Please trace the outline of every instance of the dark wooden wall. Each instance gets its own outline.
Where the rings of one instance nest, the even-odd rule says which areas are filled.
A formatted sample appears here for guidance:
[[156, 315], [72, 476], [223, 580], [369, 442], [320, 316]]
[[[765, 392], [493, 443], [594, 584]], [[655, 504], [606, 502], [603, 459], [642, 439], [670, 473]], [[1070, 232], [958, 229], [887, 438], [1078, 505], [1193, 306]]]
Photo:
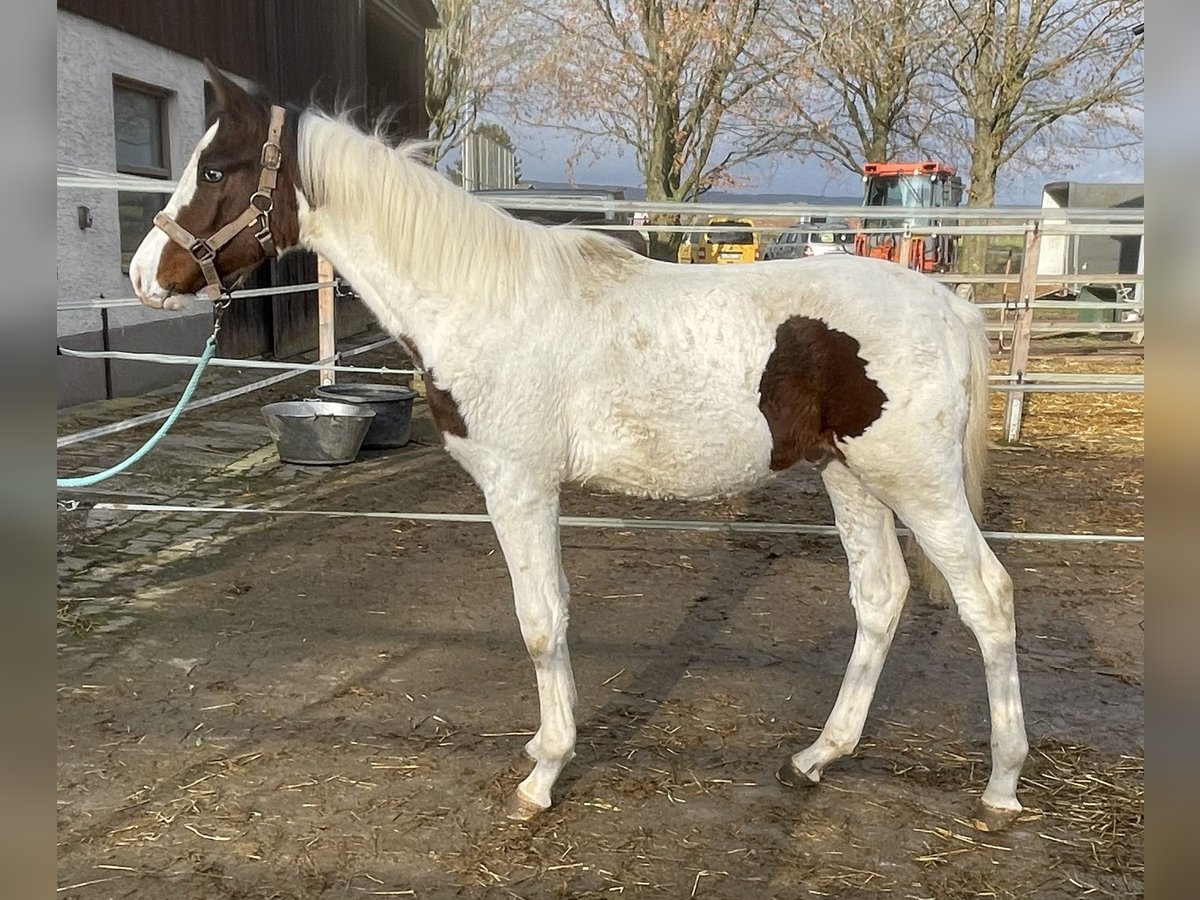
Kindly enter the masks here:
[[58, 0], [58, 7], [104, 24], [185, 55], [200, 59], [208, 58], [222, 68], [264, 84], [268, 76], [267, 59], [263, 49], [269, 31], [266, 13], [268, 4], [241, 0], [68, 0]]

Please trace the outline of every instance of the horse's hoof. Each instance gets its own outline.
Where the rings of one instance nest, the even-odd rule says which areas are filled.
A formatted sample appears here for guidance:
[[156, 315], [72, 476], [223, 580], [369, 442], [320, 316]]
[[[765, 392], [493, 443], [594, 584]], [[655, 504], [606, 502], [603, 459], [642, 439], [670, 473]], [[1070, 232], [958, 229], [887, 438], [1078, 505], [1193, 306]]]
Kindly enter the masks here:
[[504, 807], [504, 814], [506, 818], [512, 821], [526, 822], [531, 820], [548, 808], [535, 803], [522, 795], [519, 791], [515, 791], [506, 801]]
[[810, 788], [818, 785], [819, 780], [797, 769], [789, 757], [776, 773], [776, 779], [785, 786], [796, 788]]
[[981, 801], [977, 806], [973, 821], [973, 825], [977, 830], [985, 832], [997, 832], [1005, 830], [1017, 817], [1022, 809], [1009, 809], [992, 806]]

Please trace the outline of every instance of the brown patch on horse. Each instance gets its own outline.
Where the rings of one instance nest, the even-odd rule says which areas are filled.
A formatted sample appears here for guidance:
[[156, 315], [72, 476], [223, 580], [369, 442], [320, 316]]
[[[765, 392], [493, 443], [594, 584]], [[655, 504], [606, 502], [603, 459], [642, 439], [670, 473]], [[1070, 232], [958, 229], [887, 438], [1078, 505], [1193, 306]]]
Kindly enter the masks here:
[[860, 346], [856, 339], [815, 319], [794, 317], [781, 324], [776, 331], [776, 347], [769, 358], [760, 381], [760, 409], [769, 426], [773, 441], [770, 468], [777, 471], [785, 469], [802, 459], [814, 464], [843, 457], [836, 444], [837, 439], [859, 436], [879, 417], [888, 398], [866, 371], [866, 363], [858, 354]]
[[465, 422], [451, 393], [436, 386], [434, 373], [425, 367], [419, 351], [414, 343], [404, 335], [397, 339], [405, 348], [418, 368], [423, 370], [422, 378], [425, 388], [425, 399], [435, 426], [440, 436], [451, 434], [461, 438], [467, 438], [468, 430]]
[[[179, 225], [198, 238], [208, 238], [242, 214], [250, 203], [251, 196], [257, 189], [262, 166], [262, 147], [267, 138], [270, 120], [270, 105], [252, 96], [214, 67], [208, 70], [217, 95], [217, 132], [198, 158], [196, 190], [192, 198], [174, 217]], [[282, 163], [272, 195], [273, 206], [267, 221], [279, 252], [295, 246], [300, 238], [296, 190], [300, 183], [298, 163], [298, 115], [292, 110], [286, 115], [281, 136]], [[206, 284], [198, 266], [182, 246], [170, 241], [162, 252], [156, 280], [163, 286], [178, 293], [196, 293]], [[269, 257], [253, 234], [254, 225], [242, 230], [216, 254], [215, 265], [223, 280], [252, 271]], [[202, 173], [210, 168], [220, 170], [225, 176], [215, 184], [203, 181]]]
[[426, 392], [426, 401], [435, 425], [441, 434], [451, 434], [461, 438], [467, 438], [469, 432], [451, 392], [436, 387], [434, 383], [434, 373], [430, 370], [426, 370], [423, 376]]

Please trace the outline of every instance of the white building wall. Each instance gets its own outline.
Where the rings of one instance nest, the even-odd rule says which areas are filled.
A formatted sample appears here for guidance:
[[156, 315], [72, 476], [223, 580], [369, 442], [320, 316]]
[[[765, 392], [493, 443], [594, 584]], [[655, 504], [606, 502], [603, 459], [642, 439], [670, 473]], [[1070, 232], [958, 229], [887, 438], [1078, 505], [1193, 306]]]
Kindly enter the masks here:
[[[1064, 275], [1067, 270], [1067, 261], [1068, 237], [1064, 235], [1051, 235], [1043, 234], [1038, 259], [1038, 275]], [[1042, 209], [1063, 209], [1067, 204], [1067, 191], [1043, 189]], [[1065, 224], [1066, 218], [1047, 217], [1043, 220], [1045, 225], [1058, 224]]]
[[[172, 179], [177, 178], [204, 129], [204, 83], [207, 75], [203, 63], [61, 9], [57, 13], [57, 162], [112, 172], [116, 172], [113, 109], [113, 76], [120, 76], [172, 92], [166, 104], [168, 119], [168, 145]], [[116, 191], [57, 190], [57, 284], [59, 301], [134, 296], [127, 276], [121, 272], [119, 230]], [[100, 312], [73, 311], [58, 313], [58, 337], [100, 331]], [[164, 312], [140, 308], [120, 308], [109, 311], [110, 327], [115, 328], [164, 319]], [[85, 231], [78, 227], [77, 206], [91, 207], [94, 225]]]

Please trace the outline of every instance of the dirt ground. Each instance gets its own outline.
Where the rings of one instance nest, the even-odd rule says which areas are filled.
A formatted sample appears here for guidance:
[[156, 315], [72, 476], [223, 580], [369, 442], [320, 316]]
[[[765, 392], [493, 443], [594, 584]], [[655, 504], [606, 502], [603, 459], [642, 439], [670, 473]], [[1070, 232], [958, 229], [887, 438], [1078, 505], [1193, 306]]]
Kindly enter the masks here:
[[[1019, 788], [1027, 812], [1008, 833], [975, 832], [968, 818], [987, 776], [987, 716], [980, 654], [954, 612], [912, 593], [857, 752], [830, 767], [818, 789], [792, 793], [772, 777], [782, 759], [814, 738], [835, 697], [854, 636], [843, 553], [835, 540], [819, 537], [565, 528], [563, 549], [573, 594], [571, 650], [579, 687], [579, 753], [559, 781], [557, 806], [529, 825], [504, 821], [499, 806], [527, 770], [520, 748], [536, 725], [536, 685], [517, 630], [504, 563], [489, 526], [283, 515], [282, 510], [482, 512], [481, 494], [436, 445], [365, 454], [353, 466], [316, 472], [273, 462], [255, 398], [194, 417], [178, 438], [214, 457], [200, 483], [166, 467], [112, 489], [188, 502], [271, 503], [281, 514], [265, 517], [143, 514], [108, 518], [81, 510], [60, 515], [58, 814], [59, 896], [74, 898], [314, 898], [407, 897], [895, 897], [900, 898], [1141, 896], [1143, 887], [1143, 576], [1140, 544], [994, 543], [1016, 583], [1020, 661], [1031, 753]], [[1031, 395], [1023, 446], [993, 449], [984, 526], [994, 531], [1142, 533], [1143, 499], [1140, 395]], [[831, 511], [815, 472], [797, 469], [743, 499], [699, 504], [640, 501], [571, 489], [563, 498], [566, 515], [831, 523]], [[1040, 355], [1043, 371], [1141, 371], [1141, 352]], [[59, 458], [62, 469], [96, 451], [85, 443]], [[126, 415], [98, 408], [77, 415], [72, 424]], [[243, 445], [210, 436], [217, 418]]]

